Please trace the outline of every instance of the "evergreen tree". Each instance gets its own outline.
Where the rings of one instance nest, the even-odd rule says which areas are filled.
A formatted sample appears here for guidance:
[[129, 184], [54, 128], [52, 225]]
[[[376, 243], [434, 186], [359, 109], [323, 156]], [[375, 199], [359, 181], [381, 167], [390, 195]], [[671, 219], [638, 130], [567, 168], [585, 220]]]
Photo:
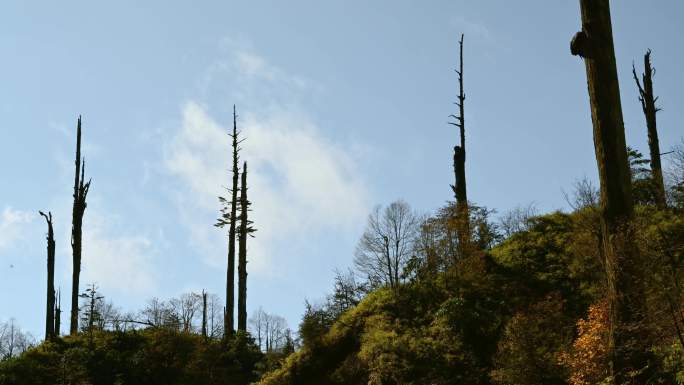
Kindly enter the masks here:
[[215, 226], [220, 227], [229, 226], [228, 237], [228, 256], [226, 286], [226, 303], [224, 311], [224, 336], [231, 335], [234, 331], [234, 317], [235, 255], [235, 245], [237, 217], [238, 195], [239, 167], [239, 145], [241, 142], [237, 128], [236, 121], [237, 116], [234, 104], [233, 117], [233, 130], [230, 136], [232, 139], [232, 188], [229, 190], [231, 194], [230, 204], [225, 197], [219, 197], [219, 200], [223, 206], [221, 210], [222, 215]]

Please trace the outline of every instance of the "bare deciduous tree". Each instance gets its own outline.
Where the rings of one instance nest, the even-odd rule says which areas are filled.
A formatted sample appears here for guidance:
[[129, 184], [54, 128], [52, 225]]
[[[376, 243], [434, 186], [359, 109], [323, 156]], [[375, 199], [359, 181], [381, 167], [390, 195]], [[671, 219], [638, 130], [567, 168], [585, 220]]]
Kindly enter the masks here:
[[404, 267], [411, 256], [418, 233], [420, 222], [418, 217], [406, 202], [399, 200], [384, 208], [377, 206], [369, 216], [366, 228], [356, 249], [354, 261], [357, 270], [366, 277], [370, 286], [377, 287], [386, 285], [392, 288], [396, 288], [403, 279]]
[[7, 359], [11, 357], [14, 357], [22, 353], [31, 347], [34, 343], [33, 337], [28, 333], [23, 331], [16, 323], [14, 319], [11, 319], [7, 322], [0, 322], [0, 359]]
[[261, 307], [253, 313], [249, 320], [251, 334], [256, 338], [256, 341], [261, 350], [268, 353], [279, 352], [286, 346], [286, 342], [290, 332], [286, 321], [283, 317], [276, 315], [267, 313]]
[[527, 230], [530, 224], [530, 220], [538, 215], [538, 211], [534, 203], [531, 203], [525, 206], [518, 206], [502, 215], [499, 221], [499, 228], [505, 238], [507, 238], [517, 233]]

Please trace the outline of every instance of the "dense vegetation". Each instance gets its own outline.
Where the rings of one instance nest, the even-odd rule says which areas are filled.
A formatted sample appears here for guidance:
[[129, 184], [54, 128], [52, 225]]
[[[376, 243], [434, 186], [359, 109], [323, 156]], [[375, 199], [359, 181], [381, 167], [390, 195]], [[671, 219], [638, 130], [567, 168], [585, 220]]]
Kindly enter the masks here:
[[[584, 207], [571, 214], [558, 212], [525, 219], [524, 228], [483, 253], [459, 260], [445, 270], [428, 275], [422, 262], [409, 282], [395, 289], [384, 288], [373, 291], [356, 306], [338, 315], [332, 301], [318, 309], [309, 310], [302, 326], [303, 348], [287, 359], [282, 367], [262, 379], [261, 384], [525, 384], [596, 384], [609, 377], [605, 349], [607, 330], [604, 278], [600, 262], [597, 233], [598, 221], [595, 207]], [[644, 257], [643, 264], [648, 273], [646, 283], [651, 347], [655, 355], [653, 383], [684, 383], [683, 341], [678, 333], [682, 326], [681, 299], [678, 283], [684, 256], [684, 219], [681, 212], [665, 212], [643, 205], [638, 210], [638, 234]], [[672, 301], [676, 301], [676, 310], [672, 311]]]

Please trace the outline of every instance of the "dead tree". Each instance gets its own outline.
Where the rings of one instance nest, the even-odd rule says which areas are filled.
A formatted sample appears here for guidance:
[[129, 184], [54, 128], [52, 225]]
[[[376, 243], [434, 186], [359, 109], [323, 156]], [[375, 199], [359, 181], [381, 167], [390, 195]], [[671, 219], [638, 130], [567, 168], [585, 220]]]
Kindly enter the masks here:
[[256, 230], [252, 227], [252, 223], [248, 218], [249, 207], [252, 203], [248, 200], [247, 193], [247, 163], [244, 161], [241, 179], [241, 189], [239, 205], [240, 211], [240, 227], [238, 231], [239, 247], [238, 274], [238, 331], [247, 332], [247, 311], [246, 307], [247, 285], [247, 272], [246, 268], [247, 260], [247, 237]]
[[201, 332], [203, 337], [206, 339], [208, 334], [207, 333], [207, 293], [203, 289], [202, 294], [202, 327]]
[[47, 284], [46, 309], [45, 340], [52, 339], [55, 335], [54, 307], [55, 301], [54, 278], [55, 262], [55, 244], [53, 226], [52, 216], [51, 212], [46, 213], [39, 211], [40, 215], [44, 217], [48, 225], [47, 242]]
[[667, 207], [661, 160], [661, 155], [658, 136], [656, 113], [661, 110], [655, 106], [658, 98], [654, 96], [653, 85], [653, 77], [656, 71], [651, 64], [651, 52], [649, 49], [644, 56], [644, 73], [642, 74], [643, 86], [638, 77], [634, 64], [632, 70], [633, 77], [638, 88], [639, 94], [639, 99], [646, 119], [652, 179], [654, 190], [654, 198], [656, 204], [659, 209], [664, 209]]
[[466, 183], [465, 163], [466, 159], [465, 134], [465, 124], [464, 105], [466, 97], [464, 91], [463, 70], [463, 43], [464, 37], [463, 33], [459, 42], [460, 48], [460, 65], [458, 70], [455, 70], [458, 75], [459, 87], [458, 101], [454, 103], [459, 107], [459, 114], [449, 116], [457, 121], [449, 123], [459, 128], [460, 134], [460, 144], [454, 147], [453, 166], [455, 177], [455, 184], [451, 186], [455, 195], [456, 203], [457, 232], [459, 243], [459, 254], [462, 258], [466, 253], [470, 240], [470, 233], [469, 212], [467, 196]]
[[78, 332], [79, 284], [81, 266], [82, 246], [82, 228], [83, 216], [87, 205], [86, 200], [91, 181], [84, 183], [84, 179], [85, 160], [81, 158], [81, 117], [79, 116], [77, 123], [77, 141], [75, 163], [75, 177], [74, 184], [72, 220], [72, 232], [71, 239], [73, 263], [71, 303], [70, 324], [70, 334], [75, 336]]
[[599, 173], [601, 196], [600, 205], [608, 299], [610, 306], [610, 319], [609, 348], [611, 360], [611, 371], [617, 385], [627, 382], [641, 384], [648, 373], [649, 362], [644, 327], [644, 308], [643, 283], [639, 275], [639, 253], [634, 241], [632, 226], [633, 206], [630, 177], [613, 40], [609, 0], [580, 0], [582, 19], [582, 30], [573, 37], [571, 44], [571, 53], [583, 57], [585, 62], [592, 116], [595, 150]]
[[232, 140], [232, 188], [229, 190], [231, 194], [230, 204], [226, 198], [218, 197], [223, 206], [221, 210], [222, 215], [215, 226], [220, 227], [229, 226], [228, 237], [228, 256], [226, 286], [226, 304], [224, 314], [224, 336], [230, 336], [234, 331], [234, 311], [235, 261], [235, 246], [237, 219], [239, 168], [239, 145], [242, 141], [239, 138], [239, 133], [237, 129], [236, 122], [237, 117], [234, 105], [233, 118], [233, 130], [230, 136]]
[[54, 315], [54, 335], [56, 336], [60, 336], [61, 332], [61, 290], [58, 290], [57, 293], [56, 297], [56, 301]]

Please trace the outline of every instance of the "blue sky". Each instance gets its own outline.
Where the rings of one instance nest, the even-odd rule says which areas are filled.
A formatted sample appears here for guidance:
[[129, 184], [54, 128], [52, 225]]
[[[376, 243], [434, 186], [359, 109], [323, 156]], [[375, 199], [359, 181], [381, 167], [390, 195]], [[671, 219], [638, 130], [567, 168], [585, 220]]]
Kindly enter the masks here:
[[[12, 317], [39, 337], [44, 323], [45, 225], [36, 210], [54, 211], [57, 242], [57, 282], [66, 293], [70, 290], [70, 213], [75, 121], [83, 114], [86, 172], [93, 180], [84, 226], [83, 283], [98, 282], [103, 293], [124, 309], [139, 309], [149, 297], [169, 298], [193, 289], [224, 293], [226, 236], [212, 226], [218, 211], [216, 196], [228, 182], [228, 137], [232, 105], [236, 103], [245, 139], [243, 156], [249, 163], [256, 236], [250, 243], [249, 308], [281, 314], [296, 328], [306, 299], [320, 298], [329, 290], [334, 267], [349, 267], [369, 209], [402, 197], [420, 212], [430, 212], [451, 198], [451, 150], [458, 136], [446, 117], [454, 111], [458, 38], [464, 32], [469, 198], [500, 212], [533, 202], [543, 211], [565, 208], [562, 192], [580, 177], [596, 178], [584, 66], [569, 54], [569, 40], [579, 27], [579, 5], [570, 0], [490, 1], [184, 1], [50, 2], [9, 0], [0, 4], [0, 291], [0, 320]], [[682, 140], [684, 77], [681, 73], [684, 2], [671, 0], [654, 5], [635, 0], [613, 1], [613, 21], [628, 143], [647, 153], [644, 123], [631, 75], [631, 63], [651, 47], [657, 72], [655, 86], [663, 110], [658, 117], [663, 150]]]

